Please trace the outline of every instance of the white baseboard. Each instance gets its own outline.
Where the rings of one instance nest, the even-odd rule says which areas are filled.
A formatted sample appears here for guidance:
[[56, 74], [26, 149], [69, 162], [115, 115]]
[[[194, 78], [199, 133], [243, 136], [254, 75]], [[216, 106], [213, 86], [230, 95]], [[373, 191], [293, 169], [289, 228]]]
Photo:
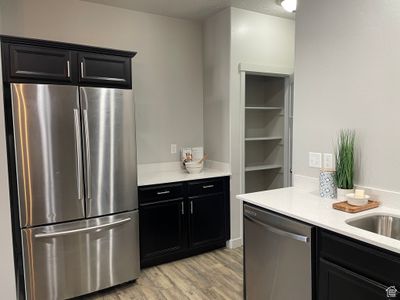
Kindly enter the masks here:
[[230, 240], [226, 242], [226, 247], [230, 249], [232, 249], [240, 247], [243, 245], [243, 241], [241, 237], [240, 238], [230, 239]]

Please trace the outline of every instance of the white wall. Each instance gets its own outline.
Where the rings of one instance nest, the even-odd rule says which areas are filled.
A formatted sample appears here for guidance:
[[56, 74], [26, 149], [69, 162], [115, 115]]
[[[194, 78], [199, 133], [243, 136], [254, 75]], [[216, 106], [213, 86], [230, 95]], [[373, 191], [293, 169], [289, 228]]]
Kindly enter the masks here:
[[[240, 87], [239, 63], [244, 63], [289, 69], [293, 69], [294, 59], [294, 21], [235, 8], [229, 8], [206, 20], [204, 27], [204, 37], [205, 61], [206, 67], [204, 72], [205, 82], [205, 127], [204, 132], [207, 149], [211, 154], [209, 159], [225, 161], [230, 163], [232, 173], [231, 180], [231, 246], [240, 245], [242, 236], [241, 227], [242, 221], [240, 201], [236, 199], [236, 195], [242, 193], [241, 186], [241, 147], [240, 132], [242, 127], [241, 120]], [[226, 30], [229, 29], [230, 43], [228, 51], [227, 40], [222, 38], [222, 35], [227, 35]], [[228, 114], [220, 112], [220, 106], [230, 109]], [[222, 156], [214, 152], [220, 148]], [[212, 62], [217, 68], [208, 67]], [[218, 110], [210, 115], [209, 114], [212, 109]], [[207, 81], [216, 78], [213, 84]], [[228, 150], [224, 145], [228, 142]], [[225, 62], [229, 58], [229, 63]]]
[[308, 168], [308, 151], [332, 152], [338, 132], [341, 128], [355, 128], [357, 136], [359, 155], [359, 167], [355, 179], [357, 184], [400, 192], [400, 182], [398, 174], [400, 167], [400, 117], [399, 84], [400, 55], [400, 2], [392, 0], [355, 0], [351, 1], [339, 0], [301, 0], [296, 15], [295, 95], [294, 108], [294, 173], [302, 175], [318, 177], [318, 170]]
[[[0, 199], [0, 238], [1, 242], [0, 251], [0, 264], [1, 268], [0, 277], [0, 290], [2, 294], [2, 298], [11, 300], [16, 299], [16, 291], [12, 240], [10, 205], [9, 193], [7, 160], [6, 147], [5, 124], [4, 123], [4, 109], [3, 105], [0, 105], [0, 192], [1, 190]], [[0, 32], [2, 28], [2, 16], [0, 13]], [[0, 84], [0, 96], [3, 94], [2, 84]], [[0, 83], [2, 82], [2, 75], [0, 71]], [[2, 3], [0, 3], [0, 11], [2, 11]], [[0, 69], [1, 71], [1, 60], [0, 62]]]
[[240, 81], [239, 64], [244, 63], [290, 69], [294, 67], [294, 35], [295, 25], [294, 20], [285, 19], [235, 8], [231, 8], [231, 60], [230, 83], [230, 103], [231, 153], [230, 157], [232, 174], [231, 183], [231, 233], [232, 239], [241, 239], [242, 235], [241, 229], [242, 219], [241, 202], [234, 197], [241, 192], [242, 181], [240, 165], [241, 159], [241, 145], [240, 136], [241, 126]]
[[229, 163], [230, 159], [230, 150], [229, 103], [230, 41], [230, 9], [226, 9], [205, 20], [203, 24], [203, 44], [204, 76], [204, 146], [210, 160]]
[[133, 66], [133, 83], [137, 107], [137, 125], [138, 155], [139, 163], [161, 162], [179, 160], [179, 154], [170, 155], [170, 143], [176, 143], [180, 147], [190, 145], [195, 146], [203, 144], [203, 72], [202, 49], [202, 29], [200, 23], [133, 11], [75, 0], [3, 0], [4, 4], [1, 13], [4, 19], [1, 33], [12, 35], [63, 41], [113, 48], [137, 51]]

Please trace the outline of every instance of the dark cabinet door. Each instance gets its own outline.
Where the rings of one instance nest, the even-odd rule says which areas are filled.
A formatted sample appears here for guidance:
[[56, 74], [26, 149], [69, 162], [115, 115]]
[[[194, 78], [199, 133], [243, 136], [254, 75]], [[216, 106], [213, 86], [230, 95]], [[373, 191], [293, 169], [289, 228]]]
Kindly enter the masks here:
[[146, 262], [155, 258], [173, 254], [184, 249], [186, 245], [185, 233], [185, 205], [183, 197], [178, 199], [161, 201], [154, 203], [148, 203], [141, 205], [139, 209], [140, 213], [140, 240], [141, 258], [142, 266], [146, 265]]
[[79, 80], [80, 83], [97, 84], [105, 84], [109, 86], [127, 87], [131, 87], [131, 61], [129, 57], [91, 53], [85, 52], [80, 52], [78, 55], [78, 60], [80, 65]]
[[226, 240], [226, 208], [224, 194], [212, 194], [204, 196], [194, 197], [189, 197], [189, 209], [190, 239], [189, 237], [191, 247], [198, 247], [205, 246], [208, 244], [212, 244], [216, 242]]
[[10, 79], [29, 79], [45, 81], [67, 82], [72, 83], [73, 81], [73, 52], [61, 49], [48, 47], [34, 46], [12, 44], [9, 46], [10, 56]]
[[319, 300], [378, 300], [387, 299], [387, 293], [386, 289], [387, 287], [370, 279], [365, 277], [322, 259], [320, 260], [319, 275]]

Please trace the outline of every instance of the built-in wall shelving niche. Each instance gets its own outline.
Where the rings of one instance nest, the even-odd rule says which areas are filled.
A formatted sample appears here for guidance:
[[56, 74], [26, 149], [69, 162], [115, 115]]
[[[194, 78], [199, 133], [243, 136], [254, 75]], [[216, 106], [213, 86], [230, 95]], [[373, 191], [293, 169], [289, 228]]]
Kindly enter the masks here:
[[245, 153], [245, 163], [244, 167], [245, 179], [245, 192], [252, 192], [271, 189], [280, 188], [284, 186], [284, 172], [285, 120], [285, 77], [278, 77], [246, 74], [244, 107], [245, 111], [244, 129], [245, 141], [244, 149]]

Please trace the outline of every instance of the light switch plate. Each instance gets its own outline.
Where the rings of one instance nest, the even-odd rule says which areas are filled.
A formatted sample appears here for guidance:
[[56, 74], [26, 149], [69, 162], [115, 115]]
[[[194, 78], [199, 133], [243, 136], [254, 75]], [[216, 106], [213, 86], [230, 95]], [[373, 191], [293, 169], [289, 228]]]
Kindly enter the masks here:
[[326, 169], [333, 169], [333, 154], [329, 153], [324, 153], [323, 156], [323, 168]]
[[177, 145], [175, 144], [171, 144], [171, 154], [176, 154], [177, 152]]
[[320, 168], [322, 167], [321, 160], [322, 162], [322, 157], [321, 153], [311, 152], [309, 152], [309, 167], [316, 168]]

